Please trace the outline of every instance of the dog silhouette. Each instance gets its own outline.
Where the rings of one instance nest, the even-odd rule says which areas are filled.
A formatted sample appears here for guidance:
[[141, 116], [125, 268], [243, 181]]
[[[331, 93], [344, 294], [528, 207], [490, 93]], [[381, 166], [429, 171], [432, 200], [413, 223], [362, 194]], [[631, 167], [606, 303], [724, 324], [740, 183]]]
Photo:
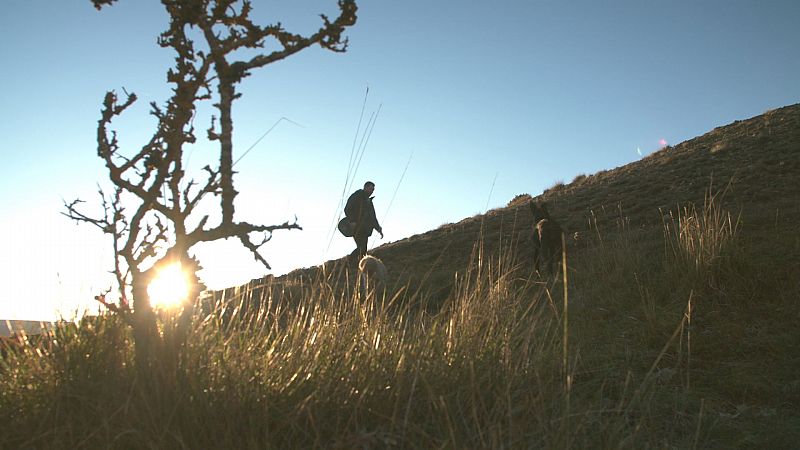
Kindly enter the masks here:
[[359, 261], [358, 268], [358, 279], [361, 296], [361, 298], [367, 298], [368, 295], [373, 295], [379, 293], [384, 290], [386, 285], [387, 271], [386, 267], [381, 260], [371, 255], [366, 255]]
[[531, 238], [533, 245], [533, 256], [534, 270], [539, 274], [543, 263], [551, 276], [557, 272], [556, 268], [562, 252], [562, 237], [563, 231], [560, 225], [550, 215], [546, 203], [539, 204], [531, 200], [529, 206], [533, 215], [533, 220], [534, 226]]

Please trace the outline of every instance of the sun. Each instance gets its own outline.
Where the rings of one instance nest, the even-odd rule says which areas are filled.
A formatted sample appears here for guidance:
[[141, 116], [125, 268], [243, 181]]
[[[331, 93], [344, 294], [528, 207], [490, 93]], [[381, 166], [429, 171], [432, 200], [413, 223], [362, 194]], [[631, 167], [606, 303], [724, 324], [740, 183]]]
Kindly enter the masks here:
[[162, 268], [151, 282], [147, 290], [150, 297], [150, 301], [153, 308], [168, 309], [178, 306], [185, 302], [189, 294], [191, 284], [189, 276], [183, 269], [180, 263], [173, 263]]

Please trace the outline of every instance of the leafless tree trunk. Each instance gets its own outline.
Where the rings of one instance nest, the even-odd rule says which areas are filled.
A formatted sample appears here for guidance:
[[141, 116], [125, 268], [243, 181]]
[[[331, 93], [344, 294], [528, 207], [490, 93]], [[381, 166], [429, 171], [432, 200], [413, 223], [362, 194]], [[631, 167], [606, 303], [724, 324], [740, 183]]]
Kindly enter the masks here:
[[[251, 2], [247, 0], [161, 0], [170, 18], [169, 28], [159, 36], [159, 46], [176, 51], [175, 65], [166, 73], [174, 94], [162, 108], [151, 102], [151, 114], [158, 119], [158, 126], [151, 139], [134, 153], [121, 151], [115, 131], [109, 129], [112, 122], [137, 100], [136, 94], [128, 93], [121, 100], [114, 91], [106, 93], [97, 130], [97, 154], [104, 162], [115, 189], [112, 195], [100, 190], [104, 214], [97, 218], [80, 212], [81, 199], [65, 204], [67, 216], [77, 221], [93, 224], [112, 237], [116, 277], [120, 295], [120, 305], [110, 304], [102, 294], [97, 299], [126, 317], [134, 332], [137, 366], [149, 368], [164, 354], [167, 341], [180, 343], [181, 339], [166, 339], [159, 331], [157, 316], [151, 305], [147, 289], [155, 274], [164, 266], [178, 261], [193, 276], [194, 286], [189, 298], [196, 299], [201, 289], [196, 276], [199, 265], [189, 252], [197, 243], [235, 237], [265, 266], [270, 266], [258, 250], [278, 230], [300, 229], [299, 224], [258, 225], [236, 220], [234, 202], [237, 194], [233, 181], [233, 132], [232, 105], [241, 95], [235, 88], [252, 70], [281, 60], [313, 45], [337, 52], [345, 52], [348, 40], [342, 37], [345, 28], [356, 24], [356, 0], [338, 0], [339, 16], [333, 21], [321, 14], [322, 26], [316, 33], [306, 37], [288, 32], [278, 24], [259, 26], [250, 21]], [[219, 163], [204, 166], [205, 180], [200, 182], [187, 178], [183, 168], [185, 147], [196, 142], [193, 120], [198, 102], [212, 101], [219, 114], [219, 131], [214, 116], [207, 131], [208, 140], [219, 145]], [[209, 215], [198, 217], [197, 208], [209, 194], [218, 200], [221, 217], [213, 226]], [[241, 60], [234, 59], [234, 54], [240, 49], [263, 49], [267, 41], [279, 44], [277, 50]], [[91, 0], [97, 9], [113, 4], [117, 0]], [[187, 318], [194, 300], [185, 305], [183, 315]], [[192, 30], [192, 36], [202, 36], [198, 44], [186, 34]], [[254, 242], [254, 233], [263, 237]]]

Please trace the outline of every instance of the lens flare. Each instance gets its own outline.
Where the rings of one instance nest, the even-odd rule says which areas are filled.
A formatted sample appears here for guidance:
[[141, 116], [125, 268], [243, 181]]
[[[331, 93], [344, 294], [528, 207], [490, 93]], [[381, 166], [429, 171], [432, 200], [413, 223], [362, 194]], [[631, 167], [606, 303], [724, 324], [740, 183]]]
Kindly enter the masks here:
[[659, 146], [662, 147], [662, 148], [667, 146], [668, 144], [668, 142], [663, 138], [659, 140]]
[[148, 287], [151, 305], [155, 308], [167, 309], [176, 307], [186, 301], [190, 290], [190, 280], [188, 275], [182, 268], [181, 263], [176, 263], [165, 266], [161, 269], [152, 281]]

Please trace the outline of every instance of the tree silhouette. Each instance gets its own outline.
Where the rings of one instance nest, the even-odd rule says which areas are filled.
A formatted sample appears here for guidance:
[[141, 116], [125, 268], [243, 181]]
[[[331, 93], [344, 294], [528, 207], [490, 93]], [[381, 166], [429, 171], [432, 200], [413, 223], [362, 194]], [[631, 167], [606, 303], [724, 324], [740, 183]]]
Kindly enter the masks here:
[[[173, 86], [171, 98], [162, 106], [152, 103], [150, 113], [157, 118], [158, 124], [152, 138], [137, 151], [124, 153], [110, 124], [137, 100], [136, 94], [125, 92], [122, 99], [113, 91], [106, 92], [97, 131], [97, 154], [104, 162], [114, 188], [113, 193], [100, 192], [103, 213], [97, 218], [80, 212], [81, 199], [65, 204], [65, 215], [77, 221], [94, 225], [113, 238], [114, 270], [120, 294], [119, 306], [106, 301], [105, 293], [96, 298], [124, 316], [133, 327], [137, 366], [147, 368], [179, 346], [181, 331], [170, 335], [159, 330], [157, 316], [150, 303], [147, 288], [157, 271], [169, 264], [178, 263], [191, 275], [193, 286], [181, 317], [187, 318], [201, 289], [196, 274], [200, 264], [190, 255], [190, 249], [198, 243], [236, 237], [265, 267], [270, 266], [258, 250], [278, 230], [301, 229], [296, 222], [277, 225], [258, 225], [235, 220], [235, 199], [237, 195], [233, 181], [233, 134], [232, 105], [241, 95], [236, 89], [238, 84], [255, 69], [276, 62], [314, 45], [336, 52], [346, 52], [348, 40], [342, 36], [345, 28], [355, 24], [357, 7], [354, 0], [338, 0], [339, 16], [333, 21], [321, 14], [322, 26], [316, 33], [306, 37], [285, 31], [279, 23], [261, 26], [251, 22], [252, 3], [246, 0], [161, 0], [170, 18], [169, 28], [159, 36], [158, 45], [175, 51], [174, 65], [167, 71], [167, 80]], [[184, 148], [196, 142], [193, 120], [198, 103], [210, 101], [217, 110], [207, 131], [207, 139], [219, 148], [219, 161], [203, 168], [203, 182], [188, 178], [184, 170]], [[219, 218], [202, 215], [199, 207], [210, 198], [218, 202]], [[248, 59], [235, 59], [241, 49], [255, 49], [259, 54]], [[112, 5], [117, 0], [91, 0], [97, 9]], [[278, 49], [267, 53], [263, 50], [268, 43]]]

